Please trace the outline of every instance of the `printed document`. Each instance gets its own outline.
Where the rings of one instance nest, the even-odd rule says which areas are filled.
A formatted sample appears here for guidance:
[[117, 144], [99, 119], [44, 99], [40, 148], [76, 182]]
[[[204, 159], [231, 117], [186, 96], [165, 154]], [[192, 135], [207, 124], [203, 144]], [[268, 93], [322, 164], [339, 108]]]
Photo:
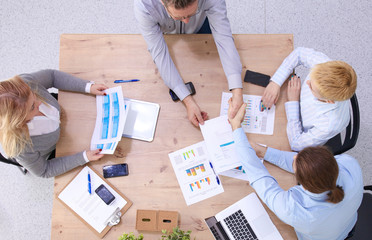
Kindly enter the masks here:
[[174, 152], [169, 154], [170, 159], [178, 181], [187, 205], [190, 205], [224, 192], [223, 188], [219, 179], [212, 167], [213, 165], [209, 163], [211, 159], [204, 141], [198, 143]]
[[[107, 184], [103, 181], [104, 180], [88, 167], [86, 166], [81, 171], [71, 182], [59, 195], [58, 197], [90, 225], [98, 232], [101, 233], [107, 225], [109, 219], [116, 210], [117, 208], [122, 209], [128, 202]], [[103, 183], [115, 197], [115, 199], [109, 206], [95, 193], [95, 189]], [[88, 191], [88, 171], [91, 176], [91, 195]]]
[[[261, 100], [262, 96], [248, 95], [243, 94], [243, 102], [247, 103], [246, 112], [242, 126], [243, 130], [247, 133], [252, 133], [268, 135], [273, 135], [274, 130], [275, 112], [275, 105], [271, 106], [270, 110], [263, 106]], [[232, 97], [232, 93], [223, 92], [222, 95], [221, 103], [220, 116], [227, 115], [228, 111], [228, 100]]]
[[232, 130], [231, 126], [228, 121], [227, 114], [204, 122], [204, 125], [199, 125], [204, 138], [207, 148], [212, 160], [213, 167], [217, 174], [218, 174], [224, 171], [232, 169], [236, 167], [240, 166], [240, 160], [236, 155], [233, 137]]
[[113, 154], [118, 144], [121, 139], [127, 115], [125, 104], [122, 92], [122, 86], [111, 88], [105, 90], [106, 96], [97, 96], [96, 98], [97, 114], [95, 127], [91, 141], [91, 150], [98, 149], [102, 149], [102, 154]]

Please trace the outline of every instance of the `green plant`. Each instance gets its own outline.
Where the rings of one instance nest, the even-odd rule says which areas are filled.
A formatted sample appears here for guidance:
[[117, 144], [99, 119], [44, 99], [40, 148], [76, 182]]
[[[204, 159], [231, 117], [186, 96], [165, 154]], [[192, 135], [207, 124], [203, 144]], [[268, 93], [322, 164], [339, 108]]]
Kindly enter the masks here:
[[143, 236], [141, 233], [137, 238], [131, 231], [129, 234], [126, 233], [122, 233], [124, 234], [117, 239], [119, 240], [143, 240]]
[[191, 235], [191, 231], [186, 231], [186, 232], [182, 230], [177, 227], [175, 228], [173, 228], [173, 232], [167, 232], [166, 230], [162, 230], [163, 235], [162, 236], [161, 240], [190, 240], [191, 238], [190, 233]]

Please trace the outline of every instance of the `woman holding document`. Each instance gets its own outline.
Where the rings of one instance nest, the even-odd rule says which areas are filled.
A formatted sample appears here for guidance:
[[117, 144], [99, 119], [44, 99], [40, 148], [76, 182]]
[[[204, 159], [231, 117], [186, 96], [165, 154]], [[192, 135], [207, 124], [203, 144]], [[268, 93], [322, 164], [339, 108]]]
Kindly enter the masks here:
[[[241, 127], [241, 123], [244, 117], [246, 104], [243, 104], [235, 117], [229, 120], [233, 130], [236, 152], [247, 175], [250, 183], [264, 203], [284, 222], [293, 226], [299, 239], [344, 239], [352, 236], [357, 217], [357, 211], [361, 203], [363, 195], [363, 180], [359, 163], [352, 157], [345, 154], [334, 156], [326, 147], [308, 147], [299, 152], [286, 152], [253, 144], [254, 150]], [[258, 157], [262, 157], [267, 161], [287, 171], [293, 172], [298, 184], [285, 192], [269, 173]]]
[[10, 79], [0, 82], [0, 150], [3, 158], [13, 159], [34, 175], [47, 178], [57, 176], [85, 163], [98, 160], [103, 157], [99, 150], [89, 151], [84, 151], [73, 155], [49, 159], [49, 157], [55, 149], [60, 133], [60, 107], [57, 100], [46, 89], [53, 87], [62, 90], [89, 93], [95, 95], [105, 95], [104, 91], [108, 87], [101, 84], [94, 84], [65, 73], [55, 70], [42, 70], [34, 73], [18, 75]]

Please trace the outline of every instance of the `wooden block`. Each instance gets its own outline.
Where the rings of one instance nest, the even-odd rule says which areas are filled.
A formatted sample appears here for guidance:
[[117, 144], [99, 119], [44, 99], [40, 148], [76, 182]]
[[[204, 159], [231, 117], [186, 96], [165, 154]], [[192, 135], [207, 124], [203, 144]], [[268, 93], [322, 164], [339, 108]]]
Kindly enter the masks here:
[[157, 217], [158, 211], [152, 210], [137, 210], [136, 225], [136, 230], [155, 231], [157, 231]]
[[165, 211], [159, 210], [158, 215], [158, 231], [166, 230], [171, 232], [177, 225], [178, 227], [178, 212], [174, 211]]

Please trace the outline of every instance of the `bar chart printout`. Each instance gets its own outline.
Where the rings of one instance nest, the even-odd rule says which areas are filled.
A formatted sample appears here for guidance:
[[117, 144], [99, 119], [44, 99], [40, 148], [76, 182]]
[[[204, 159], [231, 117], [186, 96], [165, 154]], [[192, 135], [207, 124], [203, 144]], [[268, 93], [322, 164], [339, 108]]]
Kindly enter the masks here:
[[217, 175], [214, 173], [208, 152], [204, 141], [198, 143], [171, 153], [170, 152], [169, 157], [176, 175], [179, 184], [187, 205], [193, 204], [211, 197], [223, 192], [223, 188]]
[[[243, 102], [247, 103], [246, 112], [242, 125], [243, 130], [247, 133], [252, 133], [268, 135], [273, 135], [274, 130], [275, 112], [275, 105], [272, 106], [269, 111], [262, 103], [261, 100], [262, 96], [251, 95], [247, 95], [243, 94]], [[222, 95], [221, 103], [220, 116], [227, 115], [228, 111], [228, 100], [232, 97], [232, 93], [223, 92]]]

